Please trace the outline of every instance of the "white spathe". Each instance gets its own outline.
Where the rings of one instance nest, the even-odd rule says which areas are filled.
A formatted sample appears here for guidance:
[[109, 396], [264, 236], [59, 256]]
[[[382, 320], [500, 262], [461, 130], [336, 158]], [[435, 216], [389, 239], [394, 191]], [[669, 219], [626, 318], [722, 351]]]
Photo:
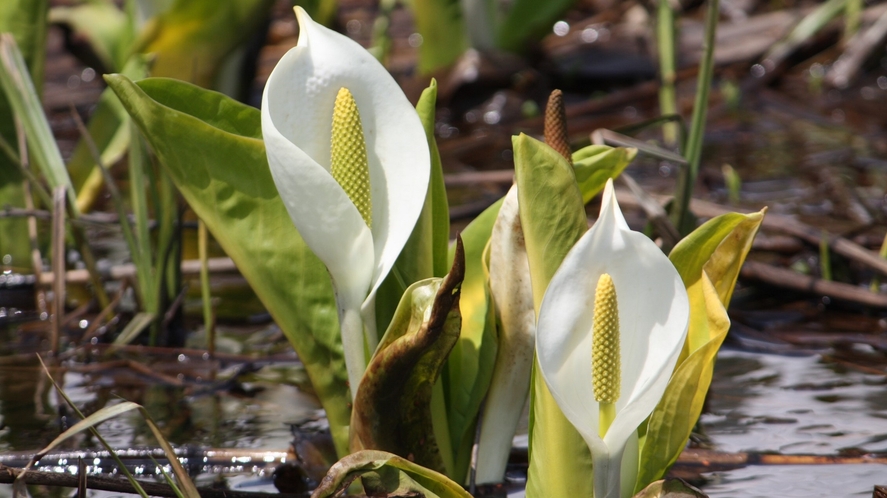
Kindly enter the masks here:
[[[262, 130], [271, 172], [282, 199], [296, 227], [306, 243], [328, 268], [336, 294], [352, 390], [356, 388], [365, 367], [362, 339], [355, 337], [355, 327], [362, 336], [363, 322], [368, 326], [367, 342], [372, 349], [376, 343], [373, 308], [375, 292], [392, 267], [412, 231], [424, 204], [430, 173], [430, 155], [423, 127], [415, 110], [392, 77], [374, 57], [356, 42], [314, 22], [301, 7], [295, 7], [300, 31], [297, 45], [286, 53], [269, 76], [262, 99]], [[332, 116], [337, 92], [344, 87], [350, 91], [359, 109], [368, 158], [373, 221], [370, 229], [346, 193], [330, 173]]]
[[[683, 283], [673, 264], [646, 235], [630, 230], [618, 206], [610, 179], [604, 191], [600, 216], [592, 228], [582, 236], [568, 254], [552, 279], [541, 304], [537, 327], [536, 344], [539, 367], [552, 394], [565, 416], [577, 429], [590, 447], [593, 456], [595, 498], [612, 498], [631, 496], [637, 471], [637, 429], [657, 405], [664, 392], [686, 337], [689, 317], [689, 300]], [[592, 380], [592, 337], [595, 291], [598, 280], [602, 273], [610, 274], [616, 288], [621, 352], [621, 394], [616, 403], [616, 417], [602, 439], [599, 434], [599, 405], [594, 396]]]

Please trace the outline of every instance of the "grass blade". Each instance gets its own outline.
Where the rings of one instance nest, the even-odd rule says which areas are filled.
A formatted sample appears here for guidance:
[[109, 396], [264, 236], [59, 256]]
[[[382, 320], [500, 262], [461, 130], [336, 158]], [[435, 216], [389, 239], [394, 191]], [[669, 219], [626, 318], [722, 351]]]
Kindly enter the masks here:
[[12, 35], [5, 33], [0, 36], [0, 85], [5, 93], [12, 109], [21, 122], [29, 142], [32, 162], [38, 165], [51, 187], [65, 186], [68, 191], [69, 204], [75, 215], [79, 213], [75, 202], [76, 196], [70, 179], [34, 86], [30, 78], [28, 69]]

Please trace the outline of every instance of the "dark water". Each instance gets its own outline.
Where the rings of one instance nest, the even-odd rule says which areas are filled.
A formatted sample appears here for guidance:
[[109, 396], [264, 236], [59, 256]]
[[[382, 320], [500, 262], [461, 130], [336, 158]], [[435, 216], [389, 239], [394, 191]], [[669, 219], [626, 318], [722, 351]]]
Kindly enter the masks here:
[[[875, 453], [887, 451], [887, 390], [884, 376], [845, 370], [823, 362], [816, 356], [784, 356], [722, 350], [719, 356], [708, 404], [708, 413], [703, 414], [701, 421], [706, 434], [713, 440], [716, 449], [729, 452], [751, 451], [768, 453], [832, 455], [861, 452]], [[713, 497], [760, 497], [871, 496], [873, 486], [887, 484], [887, 466], [876, 464], [850, 464], [846, 465], [812, 465], [750, 466], [742, 469], [706, 474], [711, 481], [702, 489]]]

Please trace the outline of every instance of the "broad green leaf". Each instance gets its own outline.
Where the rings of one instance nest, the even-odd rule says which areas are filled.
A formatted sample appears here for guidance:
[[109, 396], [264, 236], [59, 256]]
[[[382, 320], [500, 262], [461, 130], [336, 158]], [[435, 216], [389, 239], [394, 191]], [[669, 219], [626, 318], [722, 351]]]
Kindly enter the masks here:
[[766, 208], [759, 212], [747, 215], [722, 241], [703, 268], [716, 288], [719, 298], [724, 307], [728, 308], [737, 279], [743, 263], [750, 250], [756, 234], [762, 223]]
[[604, 188], [608, 179], [616, 179], [637, 154], [637, 149], [631, 148], [615, 148], [603, 145], [592, 145], [573, 152], [572, 159], [576, 178], [582, 193], [583, 202], [587, 203]]
[[380, 496], [411, 496], [411, 493], [417, 493], [428, 498], [472, 498], [460, 485], [441, 474], [416, 464], [404, 458], [382, 451], [365, 450], [349, 455], [333, 465], [316, 490], [312, 493], [311, 498], [324, 498], [338, 496], [346, 489], [355, 478], [367, 473], [376, 473], [378, 477], [374, 480], [377, 486], [384, 487], [385, 494]]
[[92, 1], [73, 6], [59, 6], [51, 9], [49, 18], [52, 23], [66, 25], [71, 31], [73, 36], [81, 40], [86, 40], [99, 60], [104, 70], [114, 72], [120, 71], [129, 56], [133, 37], [132, 26], [126, 14], [111, 1]]
[[[42, 85], [46, 51], [46, 14], [48, 7], [48, 0], [5, 0], [0, 3], [0, 33], [11, 33], [22, 52], [25, 61], [30, 70], [31, 79], [39, 89]], [[0, 219], [0, 259], [9, 254], [13, 266], [22, 271], [31, 267], [27, 223], [24, 218]], [[23, 178], [17, 161], [0, 151], [0, 206], [25, 207], [23, 184]], [[17, 150], [17, 139], [12, 110], [4, 92], [0, 91], [0, 138], [14, 150]]]
[[[518, 189], [520, 217], [526, 244], [533, 290], [534, 303], [537, 315], [542, 298], [550, 280], [571, 248], [587, 229], [584, 204], [572, 169], [565, 159], [545, 144], [522, 134], [513, 138], [516, 182]], [[593, 496], [591, 454], [583, 439], [558, 408], [534, 362], [531, 390], [530, 450], [531, 457], [526, 490], [528, 497], [561, 496]]]
[[706, 498], [707, 496], [699, 490], [680, 479], [666, 479], [654, 482], [635, 495], [634, 498]]
[[160, 161], [192, 208], [205, 223], [227, 254], [231, 257], [288, 338], [304, 363], [310, 379], [327, 413], [339, 455], [347, 454], [351, 402], [331, 282], [325, 268], [306, 246], [292, 224], [271, 177], [261, 137], [259, 111], [224, 96], [180, 81], [150, 78], [135, 84], [121, 75], [109, 75], [106, 79], [152, 146]]
[[273, 0], [232, 0], [221, 2], [210, 0], [175, 0], [171, 8], [150, 20], [144, 28], [134, 51], [155, 54], [151, 76], [180, 78], [206, 88], [216, 88], [221, 83], [217, 79], [222, 65], [226, 58], [258, 28], [267, 16]]
[[452, 347], [458, 339], [461, 327], [459, 304], [460, 287], [464, 276], [464, 255], [458, 248], [452, 271], [444, 279], [432, 278], [417, 282], [408, 288], [362, 379], [355, 398], [351, 425], [352, 449], [373, 449], [387, 451], [406, 456], [421, 465], [452, 475], [453, 465], [451, 456], [440, 452], [432, 421], [431, 410], [432, 389]]
[[460, 0], [409, 0], [408, 4], [412, 7], [417, 29], [422, 38], [419, 47], [419, 71], [423, 74], [428, 74], [453, 64], [468, 47], [468, 40]]
[[[727, 306], [740, 269], [762, 220], [765, 211], [750, 214], [730, 213], [713, 218], [698, 228], [679, 242], [671, 252], [669, 257], [681, 276], [688, 290], [697, 284], [702, 275], [703, 269], [707, 271], [725, 307]], [[697, 349], [714, 337], [708, 334], [705, 329], [691, 326], [687, 340], [688, 347], [679, 359], [678, 364], [691, 352]], [[691, 315], [691, 322], [697, 319], [694, 311]]]
[[532, 42], [536, 41], [552, 29], [550, 28], [566, 10], [573, 4], [575, 0], [550, 0], [546, 1], [530, 0], [515, 0], [512, 4], [502, 23], [496, 28], [496, 41], [498, 48], [509, 51], [518, 52], [526, 50]]
[[[463, 482], [469, 465], [477, 415], [490, 383], [498, 349], [494, 310], [492, 306], [483, 256], [502, 202], [499, 200], [474, 219], [461, 233], [465, 256], [465, 273], [460, 300], [462, 319], [461, 335], [450, 354], [442, 377], [452, 444], [455, 454], [455, 468], [463, 474], [453, 476], [457, 482]], [[455, 245], [451, 249], [449, 259], [453, 259]]]
[[573, 245], [587, 229], [587, 224], [583, 201], [573, 170], [564, 158], [547, 145], [526, 135], [522, 134], [512, 139], [515, 159], [515, 172], [523, 231], [525, 237], [532, 281], [535, 307], [537, 311], [549, 281]]

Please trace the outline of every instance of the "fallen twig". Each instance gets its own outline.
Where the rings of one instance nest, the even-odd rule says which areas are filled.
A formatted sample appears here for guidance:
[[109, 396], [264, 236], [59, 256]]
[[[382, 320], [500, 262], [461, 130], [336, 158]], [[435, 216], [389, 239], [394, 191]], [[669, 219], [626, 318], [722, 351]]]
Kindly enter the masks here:
[[887, 295], [877, 294], [871, 292], [867, 289], [848, 284], [820, 279], [798, 273], [794, 271], [759, 262], [747, 260], [743, 266], [740, 275], [745, 278], [759, 281], [783, 288], [822, 295], [831, 298], [879, 308], [887, 308]]
[[[237, 268], [233, 261], [227, 257], [220, 257], [208, 259], [208, 266], [210, 273], [221, 273], [236, 272]], [[131, 278], [136, 276], [136, 268], [134, 264], [124, 264], [112, 267], [102, 276], [114, 280], [126, 278]], [[68, 283], [84, 283], [89, 281], [89, 273], [85, 270], [71, 270], [66, 272], [65, 279]], [[181, 266], [182, 275], [197, 275], [200, 271], [200, 260], [183, 260]], [[47, 273], [43, 273], [40, 280], [41, 285], [48, 285], [52, 284], [54, 280], [54, 275]]]

